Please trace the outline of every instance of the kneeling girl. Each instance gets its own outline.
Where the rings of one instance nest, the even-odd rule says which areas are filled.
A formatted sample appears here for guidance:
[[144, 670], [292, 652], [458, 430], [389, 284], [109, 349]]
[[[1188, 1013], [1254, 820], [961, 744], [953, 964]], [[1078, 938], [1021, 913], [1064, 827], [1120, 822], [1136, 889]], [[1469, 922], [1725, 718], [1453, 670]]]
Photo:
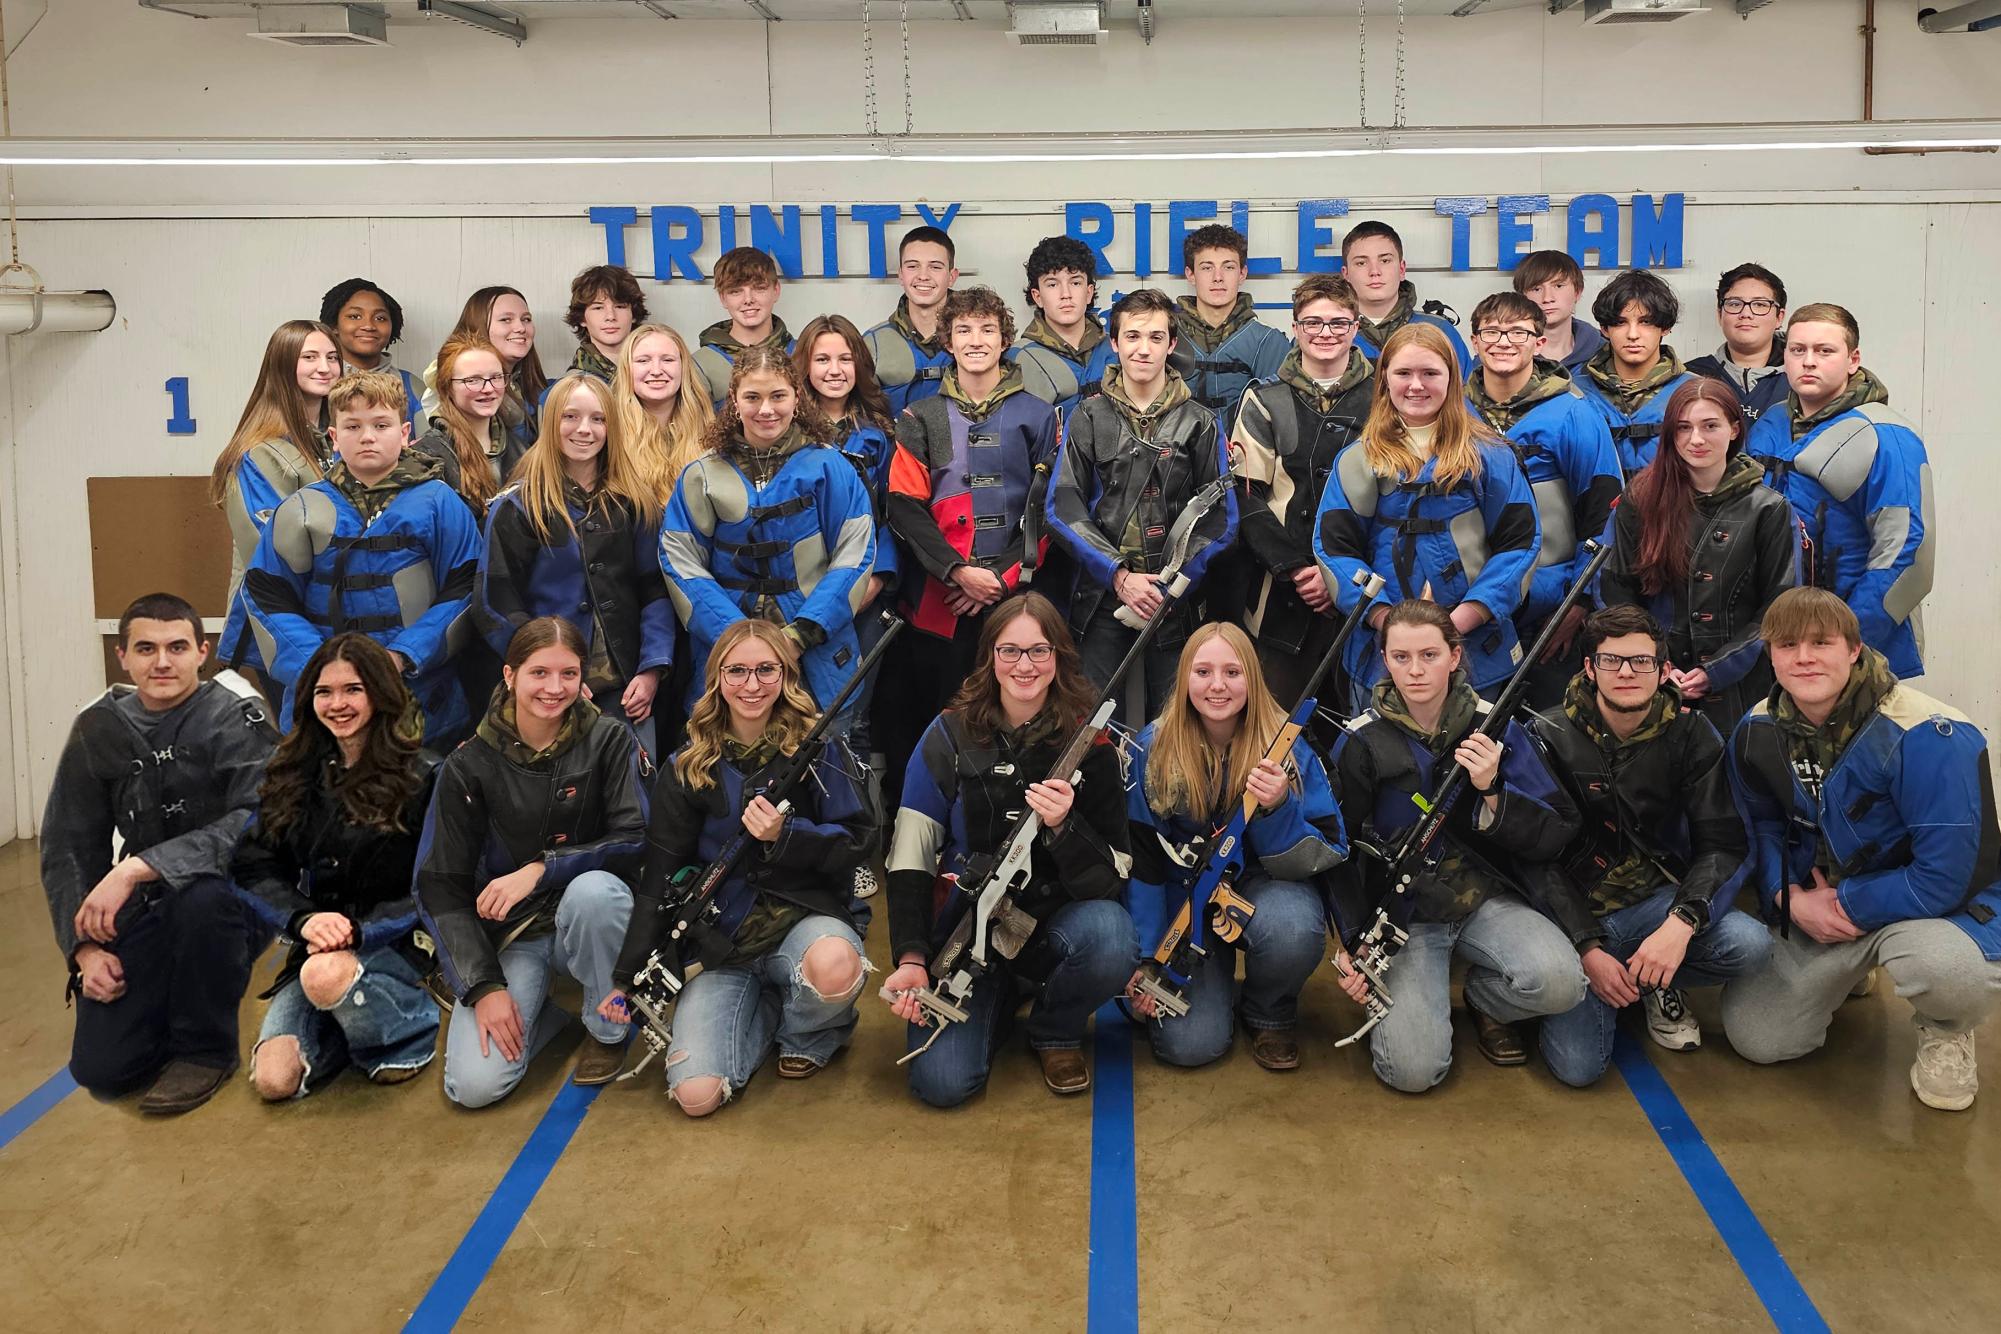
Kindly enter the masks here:
[[776, 767], [799, 749], [818, 713], [802, 679], [799, 652], [779, 625], [749, 618], [724, 628], [710, 653], [684, 745], [662, 767], [654, 795], [639, 902], [614, 974], [616, 987], [598, 1008], [607, 1023], [626, 1018], [625, 990], [661, 940], [673, 886], [684, 872], [713, 862], [741, 829], [758, 843], [716, 895], [717, 920], [696, 930], [694, 946], [721, 959], [689, 979], [676, 1004], [667, 1069], [669, 1093], [688, 1116], [707, 1116], [745, 1086], [776, 1043], [780, 1078], [807, 1078], [821, 1070], [850, 1039], [857, 1021], [856, 1003], [868, 966], [847, 902], [854, 868], [871, 855], [876, 834], [853, 756], [837, 736], [824, 737], [807, 777], [789, 793], [790, 809], [782, 813], [763, 793]]
[[[1187, 1015], [1161, 1019], [1146, 1029], [1157, 1057], [1173, 1065], [1198, 1066], [1220, 1058], [1230, 1047], [1234, 1014], [1251, 1034], [1253, 1058], [1267, 1070], [1290, 1070], [1298, 1065], [1296, 1026], [1299, 992], [1321, 960], [1326, 921], [1320, 878], [1347, 855], [1343, 826], [1324, 766], [1303, 735], [1294, 741], [1284, 766], [1264, 756], [1288, 715], [1267, 689], [1256, 653], [1244, 631], [1229, 623], [1209, 623], [1196, 629], [1181, 651], [1174, 690], [1161, 716], [1141, 732], [1128, 798], [1134, 866], [1126, 900], [1137, 927], [1142, 959], [1149, 955], [1204, 867], [1182, 868], [1166, 851], [1205, 840], [1228, 823], [1248, 792], [1259, 805], [1245, 829], [1246, 864], [1234, 890], [1255, 908], [1233, 949], [1202, 924], [1207, 952], [1191, 971]], [[1132, 1010], [1144, 1018], [1157, 1018], [1152, 997], [1128, 989]], [[1235, 988], [1237, 952], [1245, 959], [1241, 995]]]

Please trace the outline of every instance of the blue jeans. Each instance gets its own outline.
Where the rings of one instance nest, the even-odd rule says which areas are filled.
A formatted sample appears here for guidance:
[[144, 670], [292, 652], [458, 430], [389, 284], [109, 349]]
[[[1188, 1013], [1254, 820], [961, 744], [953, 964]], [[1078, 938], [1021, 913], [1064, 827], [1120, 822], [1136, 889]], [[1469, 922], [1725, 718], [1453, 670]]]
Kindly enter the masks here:
[[[1156, 1056], [1169, 1064], [1193, 1067], [1217, 1060], [1230, 1049], [1235, 1008], [1247, 1029], [1288, 1029], [1296, 1023], [1299, 993], [1322, 959], [1326, 940], [1324, 907], [1319, 893], [1304, 884], [1267, 879], [1249, 883], [1241, 892], [1256, 908], [1236, 946], [1225, 944], [1205, 933], [1207, 955], [1196, 963], [1188, 990], [1189, 1013], [1178, 1018], [1155, 1019], [1146, 1030]], [[1237, 954], [1242, 950], [1244, 978], [1239, 995], [1235, 982]]]
[[[974, 986], [967, 1005], [969, 1020], [947, 1027], [933, 1046], [909, 1065], [911, 1091], [923, 1102], [938, 1107], [958, 1106], [982, 1089], [1006, 1025], [1023, 999], [1034, 998], [1024, 1026], [1031, 1046], [1038, 1050], [1080, 1048], [1092, 1013], [1124, 989], [1137, 964], [1137, 930], [1123, 905], [1111, 899], [1069, 902], [1043, 921], [1014, 961], [993, 956], [993, 969]], [[908, 1024], [907, 1051], [920, 1047], [931, 1035], [929, 1030]]]
[[584, 992], [583, 1024], [593, 1038], [606, 1043], [621, 1041], [630, 1025], [603, 1020], [596, 1009], [612, 988], [611, 974], [623, 942], [632, 905], [631, 891], [619, 877], [603, 870], [579, 874], [565, 889], [555, 914], [554, 931], [516, 941], [498, 956], [508, 991], [518, 1008], [526, 1038], [519, 1060], [508, 1061], [495, 1044], [483, 1055], [473, 1005], [455, 1006], [447, 1033], [443, 1085], [448, 1099], [472, 1109], [500, 1101], [516, 1087], [535, 1055], [567, 1023], [568, 1015], [548, 1000], [553, 974], [559, 969], [579, 981]]
[[[1138, 638], [1139, 632], [1116, 620], [1116, 610], [1123, 605], [1114, 593], [1109, 593], [1077, 641], [1081, 665], [1092, 685], [1103, 688]], [[1145, 718], [1135, 721], [1135, 728], [1161, 715], [1176, 683], [1182, 640], [1163, 645], [1158, 635], [1149, 644], [1137, 668], [1144, 678]], [[1123, 718], [1129, 711], [1124, 705], [1131, 695], [1129, 674], [1120, 691], [1120, 707], [1115, 716]], [[1177, 633], [1165, 626], [1160, 634]]]
[[1509, 892], [1487, 900], [1467, 918], [1451, 924], [1415, 923], [1386, 978], [1394, 1002], [1387, 1017], [1371, 1033], [1372, 1064], [1379, 1079], [1402, 1092], [1423, 1093], [1443, 1081], [1451, 1066], [1450, 970], [1455, 952], [1470, 963], [1464, 988], [1467, 1004], [1504, 1024], [1569, 1011], [1586, 995], [1586, 982], [1574, 946], [1554, 922]]
[[[872, 712], [877, 683], [881, 674], [879, 670], [870, 675], [858, 689], [851, 706], [851, 718], [846, 739], [859, 758], [866, 762], [871, 751], [873, 731]], [[889, 604], [886, 596], [879, 595], [877, 599], [862, 610], [855, 619], [859, 651], [864, 658], [873, 649], [886, 633], [880, 613]]]
[[812, 915], [795, 924], [780, 943], [749, 965], [706, 968], [688, 981], [676, 1005], [673, 1020], [674, 1039], [665, 1070], [670, 1091], [690, 1077], [718, 1077], [725, 1083], [725, 1099], [747, 1084], [775, 1042], [781, 1056], [802, 1056], [823, 1067], [850, 1038], [856, 1025], [860, 981], [847, 996], [822, 997], [802, 976], [802, 962], [810, 946], [828, 936], [846, 941], [862, 960], [864, 979], [868, 968], [860, 938], [846, 921], [828, 915]]
[[417, 1069], [429, 1064], [435, 1053], [439, 1011], [417, 972], [399, 950], [383, 946], [358, 954], [359, 971], [343, 997], [323, 1008], [308, 999], [299, 978], [294, 976], [273, 998], [260, 1030], [257, 1045], [287, 1035], [297, 1041], [304, 1072], [297, 1098], [327, 1082], [351, 1061], [372, 1078], [384, 1069]]
[[[1584, 1088], [1600, 1078], [1610, 1062], [1618, 1013], [1589, 990], [1573, 1009], [1546, 1019], [1541, 1026], [1540, 1048], [1552, 1074], [1567, 1085]], [[1726, 911], [1690, 939], [1684, 959], [1671, 981], [1674, 988], [1720, 985], [1760, 965], [1771, 952], [1772, 935], [1762, 923], [1742, 912]], [[1605, 915], [1598, 921], [1605, 934], [1602, 948], [1622, 965], [1666, 918], [1675, 901], [1675, 889], [1670, 885], [1643, 901]]]

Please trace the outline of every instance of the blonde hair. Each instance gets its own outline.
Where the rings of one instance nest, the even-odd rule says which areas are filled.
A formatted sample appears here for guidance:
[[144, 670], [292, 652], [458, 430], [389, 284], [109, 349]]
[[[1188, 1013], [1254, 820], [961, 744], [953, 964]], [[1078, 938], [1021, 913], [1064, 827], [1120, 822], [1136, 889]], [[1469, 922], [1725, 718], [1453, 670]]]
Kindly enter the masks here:
[[[713, 406], [686, 342], [677, 331], [664, 324], [648, 322], [635, 327], [620, 347], [613, 384], [614, 407], [622, 425], [627, 451], [650, 480], [662, 506], [670, 498], [682, 470], [705, 452], [707, 436], [714, 419]], [[671, 421], [664, 430], [635, 394], [631, 363], [641, 340], [658, 334], [672, 340], [680, 355], [681, 377]]]
[[502, 402], [506, 395], [506, 365], [496, 348], [481, 335], [454, 334], [445, 341], [436, 358], [434, 382], [439, 391], [438, 419], [442, 422], [444, 433], [460, 466], [459, 493], [483, 515], [497, 489], [488, 445], [498, 416], [483, 425], [459, 407], [453, 397], [452, 384], [459, 361], [469, 354], [483, 352], [493, 357], [503, 377]]
[[1859, 618], [1841, 597], [1828, 590], [1809, 585], [1789, 588], [1778, 595], [1766, 609], [1760, 624], [1760, 637], [1767, 645], [1804, 642], [1817, 635], [1840, 637], [1852, 647], [1862, 643]]
[[[517, 465], [511, 482], [519, 488], [519, 502], [540, 542], [549, 543], [558, 519], [572, 537], [576, 533], [565, 499], [565, 474], [561, 451], [561, 416], [574, 392], [586, 388], [601, 400], [611, 392], [600, 379], [580, 372], [562, 377], [551, 389], [544, 402], [537, 439]], [[605, 404], [605, 440], [599, 458], [598, 486], [590, 495], [588, 507], [605, 514], [616, 499], [626, 501], [635, 516], [649, 526], [658, 522], [662, 507], [653, 484], [627, 450], [618, 414]]]
[[343, 412], [358, 408], [373, 407], [394, 411], [400, 419], [408, 412], [408, 395], [399, 375], [391, 371], [349, 371], [338, 379], [330, 389], [326, 401], [329, 418]]
[[793, 755], [817, 721], [818, 708], [802, 684], [799, 653], [779, 625], [759, 619], [742, 619], [725, 628], [710, 651], [704, 668], [703, 689], [691, 711], [685, 730], [686, 743], [674, 761], [675, 776], [690, 792], [712, 787], [729, 729], [730, 711], [721, 689], [723, 660], [747, 639], [756, 639], [770, 649], [782, 667], [782, 687], [766, 723], [764, 736], [775, 741], [781, 754]]
[[234, 432], [213, 465], [209, 491], [211, 504], [222, 505], [244, 454], [262, 443], [281, 438], [291, 442], [316, 480], [323, 476], [313, 432], [327, 423], [324, 401], [314, 409], [298, 384], [298, 364], [306, 339], [316, 332], [328, 339], [339, 359], [339, 343], [332, 329], [314, 320], [292, 320], [280, 325], [268, 339], [255, 384]]
[[1411, 322], [1392, 334], [1384, 343], [1377, 362], [1378, 369], [1372, 403], [1361, 434], [1366, 460], [1375, 475], [1409, 481], [1422, 471], [1426, 458], [1412, 445], [1403, 422], [1392, 401], [1389, 371], [1397, 355], [1413, 347], [1434, 353], [1447, 368], [1447, 385], [1429, 456], [1435, 461], [1434, 478], [1441, 487], [1449, 488], [1466, 478], [1478, 478], [1482, 469], [1480, 446], [1504, 444], [1503, 438], [1468, 410], [1458, 357], [1441, 330], [1427, 323]]
[[[1178, 813], [1201, 820], [1211, 814], [1222, 799], [1241, 793], [1249, 775], [1285, 724], [1288, 714], [1270, 694], [1256, 653], [1247, 634], [1233, 623], [1209, 622], [1196, 629], [1184, 645], [1176, 671], [1176, 687], [1154, 727], [1154, 738], [1147, 754], [1145, 785], [1149, 808], [1162, 815]], [[1234, 652], [1242, 666], [1247, 696], [1235, 735], [1219, 757], [1189, 699], [1187, 686], [1197, 651], [1218, 638]]]

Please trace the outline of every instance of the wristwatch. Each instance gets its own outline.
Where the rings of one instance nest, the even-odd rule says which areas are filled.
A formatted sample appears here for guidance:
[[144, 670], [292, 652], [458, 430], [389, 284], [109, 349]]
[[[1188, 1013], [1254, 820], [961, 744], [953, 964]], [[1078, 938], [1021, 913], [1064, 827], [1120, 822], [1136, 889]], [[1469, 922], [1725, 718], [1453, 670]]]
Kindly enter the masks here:
[[1675, 905], [1671, 910], [1671, 915], [1683, 921], [1694, 931], [1699, 932], [1707, 923], [1706, 904], [1692, 900]]

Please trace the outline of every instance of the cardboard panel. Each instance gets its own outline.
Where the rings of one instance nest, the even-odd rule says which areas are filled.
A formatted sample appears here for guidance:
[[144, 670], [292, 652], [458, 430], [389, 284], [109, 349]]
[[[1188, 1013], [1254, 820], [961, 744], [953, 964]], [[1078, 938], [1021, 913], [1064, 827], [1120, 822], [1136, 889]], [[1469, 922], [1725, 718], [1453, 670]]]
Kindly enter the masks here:
[[226, 521], [207, 499], [208, 477], [203, 475], [95, 477], [86, 479], [94, 611], [96, 619], [116, 619], [136, 597], [167, 590], [188, 599], [204, 617], [224, 616], [232, 549]]

